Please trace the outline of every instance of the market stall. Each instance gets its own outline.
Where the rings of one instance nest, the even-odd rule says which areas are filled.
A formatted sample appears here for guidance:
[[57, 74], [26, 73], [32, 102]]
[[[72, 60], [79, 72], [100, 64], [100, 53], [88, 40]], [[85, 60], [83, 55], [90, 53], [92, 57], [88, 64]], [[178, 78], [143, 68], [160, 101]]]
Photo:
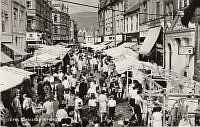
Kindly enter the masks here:
[[120, 47], [111, 48], [103, 51], [107, 54], [107, 55], [113, 57], [113, 58], [117, 58], [122, 55], [128, 55], [133, 57], [136, 58], [138, 57], [138, 53], [137, 53], [130, 49], [122, 47], [123, 46], [118, 46]]
[[[1, 119], [1, 125], [3, 125], [7, 122], [6, 121], [11, 119], [12, 118], [11, 111], [12, 113], [12, 108], [11, 104], [13, 99], [18, 92], [18, 94], [21, 93], [17, 90], [23, 90], [26, 82], [25, 81], [26, 79], [30, 79], [31, 76], [35, 74], [31, 72], [30, 72], [20, 69], [14, 67], [10, 67], [4, 66], [5, 67], [0, 67], [0, 95], [1, 95], [0, 99], [0, 103]], [[26, 91], [27, 89], [29, 87], [26, 87]]]
[[31, 74], [32, 75], [35, 73], [27, 71], [13, 67], [9, 67], [5, 66], [3, 67], [1, 67], [0, 70], [0, 75], [1, 73], [0, 79], [1, 77], [0, 84], [1, 84], [0, 87], [0, 92], [2, 92], [14, 87], [20, 84], [24, 79], [25, 78], [29, 78]]
[[63, 46], [58, 45], [56, 46], [43, 46], [37, 50], [35, 51], [35, 55], [29, 59], [21, 63], [22, 65], [25, 69], [30, 69], [35, 71], [35, 69], [40, 70], [42, 70], [44, 66], [45, 67], [50, 67], [55, 65], [59, 63], [61, 64], [63, 62], [67, 62], [64, 60], [70, 51], [70, 48], [66, 48]]

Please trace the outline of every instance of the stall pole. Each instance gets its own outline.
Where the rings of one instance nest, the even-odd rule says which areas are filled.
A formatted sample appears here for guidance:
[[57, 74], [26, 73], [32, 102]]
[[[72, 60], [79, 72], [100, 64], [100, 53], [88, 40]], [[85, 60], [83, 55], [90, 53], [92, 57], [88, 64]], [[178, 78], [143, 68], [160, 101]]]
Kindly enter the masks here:
[[126, 97], [128, 97], [129, 91], [129, 86], [128, 81], [129, 79], [128, 74], [128, 70], [127, 73], [127, 83], [126, 87], [127, 87], [126, 93]]
[[131, 67], [132, 75], [132, 85], [134, 82], [134, 77], [133, 73], [134, 69], [133, 71], [133, 66]]
[[165, 125], [166, 123], [166, 113], [165, 109], [166, 103], [166, 94], [164, 90], [163, 103], [163, 127], [167, 126]]

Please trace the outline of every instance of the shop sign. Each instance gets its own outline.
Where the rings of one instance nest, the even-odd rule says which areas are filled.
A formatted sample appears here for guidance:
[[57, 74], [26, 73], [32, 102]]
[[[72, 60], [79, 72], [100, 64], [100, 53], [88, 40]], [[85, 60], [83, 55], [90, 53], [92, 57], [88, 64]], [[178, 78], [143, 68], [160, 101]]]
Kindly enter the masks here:
[[140, 33], [140, 37], [146, 37], [147, 35], [147, 31], [141, 31]]
[[105, 36], [104, 39], [104, 41], [109, 42], [114, 41], [114, 36]]
[[116, 35], [116, 41], [122, 41], [122, 35]]
[[192, 46], [180, 46], [178, 52], [179, 55], [190, 55], [194, 54], [194, 47]]
[[43, 35], [39, 33], [29, 32], [27, 33], [26, 34], [26, 41], [41, 41], [41, 35]]
[[130, 42], [138, 42], [139, 33], [131, 33], [127, 34], [123, 37], [125, 37], [125, 41]]

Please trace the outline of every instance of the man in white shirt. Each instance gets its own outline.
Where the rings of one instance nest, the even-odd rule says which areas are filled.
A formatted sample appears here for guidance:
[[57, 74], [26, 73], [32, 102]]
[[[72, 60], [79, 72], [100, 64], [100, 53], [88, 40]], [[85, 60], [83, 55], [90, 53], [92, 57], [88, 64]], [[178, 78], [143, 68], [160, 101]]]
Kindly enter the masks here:
[[67, 78], [67, 76], [65, 76], [63, 82], [62, 80], [62, 85], [64, 85], [65, 89], [66, 90], [70, 89], [70, 84]]
[[110, 100], [108, 102], [109, 111], [109, 115], [112, 121], [113, 120], [114, 120], [115, 113], [116, 101], [115, 99], [114, 101], [114, 97], [113, 94], [110, 98]]
[[129, 102], [131, 106], [133, 113], [134, 111], [135, 102], [135, 98], [137, 94], [138, 89], [137, 91], [137, 89], [133, 89], [133, 85], [130, 85], [129, 90], [130, 102]]
[[48, 100], [43, 104], [43, 108], [47, 111], [46, 114], [50, 115], [52, 117], [54, 114], [53, 103], [49, 97]]
[[62, 71], [60, 70], [58, 74], [58, 78], [62, 81], [64, 75]]
[[75, 90], [77, 82], [76, 75], [73, 74], [71, 79], [70, 80], [70, 84], [73, 90], [74, 89]]
[[81, 72], [83, 68], [83, 63], [82, 59], [79, 59], [77, 64], [78, 66], [78, 70]]
[[77, 75], [77, 69], [74, 64], [71, 69], [72, 73], [72, 74]]
[[108, 72], [109, 70], [108, 65], [109, 64], [105, 63], [103, 65], [103, 74], [104, 72], [106, 79], [108, 76]]
[[97, 116], [97, 99], [95, 98], [95, 94], [91, 94], [91, 99], [89, 99], [88, 104], [90, 111], [90, 113], [92, 114], [92, 118], [93, 117]]
[[83, 101], [82, 99], [77, 96], [79, 95], [76, 95], [75, 100], [75, 110], [78, 110], [80, 114], [80, 117], [82, 115], [82, 111]]
[[24, 100], [23, 103], [24, 114], [25, 118], [32, 118], [29, 116], [33, 115], [32, 112], [32, 99], [27, 96], [27, 94], [24, 94], [23, 97]]
[[60, 122], [63, 118], [67, 118], [68, 116], [68, 114], [64, 108], [66, 106], [62, 105], [61, 105], [59, 110], [57, 111], [56, 116], [57, 120]]

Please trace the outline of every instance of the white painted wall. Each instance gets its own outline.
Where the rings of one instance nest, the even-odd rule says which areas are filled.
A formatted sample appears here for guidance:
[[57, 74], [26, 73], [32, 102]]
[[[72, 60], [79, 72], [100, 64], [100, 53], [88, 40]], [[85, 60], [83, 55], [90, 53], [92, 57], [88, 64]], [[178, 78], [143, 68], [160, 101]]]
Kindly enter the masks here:
[[[195, 33], [194, 31], [192, 32], [180, 33], [176, 33], [172, 35], [167, 35], [166, 38], [166, 48], [165, 46], [166, 55], [165, 53], [166, 58], [165, 62], [166, 66], [166, 69], [169, 69], [169, 49], [168, 45], [170, 44], [171, 45], [172, 53], [171, 67], [172, 71], [173, 71], [179, 74], [183, 75], [185, 70], [187, 73], [188, 78], [191, 78], [192, 80], [194, 73], [194, 55], [180, 55], [178, 54], [178, 50], [179, 46], [195, 46]], [[181, 42], [182, 43], [178, 44], [175, 38], [180, 38]], [[189, 39], [189, 43], [187, 42], [185, 38], [187, 38]], [[187, 67], [185, 66], [190, 65]]]

